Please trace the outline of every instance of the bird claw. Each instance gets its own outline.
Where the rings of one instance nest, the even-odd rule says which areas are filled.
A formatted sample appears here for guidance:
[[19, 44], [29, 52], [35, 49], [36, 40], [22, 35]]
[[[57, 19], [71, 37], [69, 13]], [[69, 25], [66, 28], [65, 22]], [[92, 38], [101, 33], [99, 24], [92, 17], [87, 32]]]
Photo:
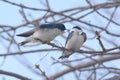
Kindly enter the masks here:
[[22, 42], [18, 44], [21, 46], [25, 44], [26, 43]]
[[24, 41], [18, 44], [21, 46], [22, 46], [26, 44], [27, 43], [29, 42], [26, 41]]
[[57, 59], [64, 59], [69, 57], [71, 55], [64, 55], [62, 56], [61, 56]]

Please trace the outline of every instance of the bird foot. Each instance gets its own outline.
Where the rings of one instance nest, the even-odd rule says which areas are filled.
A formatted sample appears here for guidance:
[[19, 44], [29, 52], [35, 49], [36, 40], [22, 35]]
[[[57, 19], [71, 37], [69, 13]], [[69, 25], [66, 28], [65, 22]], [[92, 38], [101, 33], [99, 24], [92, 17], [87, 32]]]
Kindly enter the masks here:
[[58, 58], [59, 59], [64, 59], [69, 57], [71, 55], [63, 55]]
[[21, 46], [22, 46], [26, 44], [27, 42], [28, 44], [28, 41], [24, 41], [18, 44]]

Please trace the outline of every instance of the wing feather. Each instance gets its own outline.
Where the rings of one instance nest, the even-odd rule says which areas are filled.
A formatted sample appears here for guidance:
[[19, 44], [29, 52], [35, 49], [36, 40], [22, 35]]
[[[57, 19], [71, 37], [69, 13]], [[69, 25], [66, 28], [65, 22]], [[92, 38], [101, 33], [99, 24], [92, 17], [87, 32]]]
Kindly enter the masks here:
[[86, 41], [87, 37], [86, 38], [86, 33], [82, 32], [82, 34], [84, 37], [84, 43]]
[[37, 29], [32, 29], [32, 30], [19, 34], [17, 34], [17, 36], [28, 37], [32, 35], [36, 30]]
[[70, 32], [67, 38], [65, 45], [65, 47], [69, 39], [71, 39], [71, 38], [73, 34], [73, 32], [74, 31]]

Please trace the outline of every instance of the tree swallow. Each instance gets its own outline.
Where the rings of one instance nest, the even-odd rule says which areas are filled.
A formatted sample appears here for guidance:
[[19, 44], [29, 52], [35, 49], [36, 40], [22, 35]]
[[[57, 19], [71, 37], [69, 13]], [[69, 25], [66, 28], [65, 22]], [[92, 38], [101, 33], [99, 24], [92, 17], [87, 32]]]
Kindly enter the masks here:
[[41, 40], [42, 43], [50, 43], [50, 41], [51, 41], [56, 37], [64, 32], [64, 30], [66, 30], [65, 26], [64, 25], [64, 24], [59, 23], [57, 24], [43, 24], [39, 26], [41, 27], [38, 27], [29, 31], [19, 34], [16, 36], [26, 37], [26, 38], [22, 43], [21, 41], [20, 45], [23, 45], [29, 42], [36, 42], [37, 40], [37, 42]]
[[[70, 32], [66, 41], [65, 47], [66, 49], [69, 49], [69, 50], [64, 50], [62, 56], [59, 57], [59, 60], [60, 58], [63, 59], [63, 58], [68, 58], [74, 51], [78, 51], [80, 47], [83, 45], [84, 42], [86, 41], [86, 34], [83, 32], [82, 29], [79, 27], [78, 26], [73, 27], [73, 29], [72, 29], [71, 33]], [[70, 51], [69, 51], [70, 50]]]

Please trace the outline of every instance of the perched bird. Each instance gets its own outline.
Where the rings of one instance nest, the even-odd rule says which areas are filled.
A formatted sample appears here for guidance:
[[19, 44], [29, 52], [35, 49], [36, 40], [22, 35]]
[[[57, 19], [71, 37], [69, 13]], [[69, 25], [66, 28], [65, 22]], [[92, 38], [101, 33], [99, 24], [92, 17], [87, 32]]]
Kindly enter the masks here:
[[[69, 50], [66, 50], [63, 52], [62, 56], [59, 57], [59, 60], [61, 58], [62, 60], [63, 58], [68, 58], [74, 51], [78, 51], [79, 49], [83, 44], [86, 41], [86, 34], [81, 29], [80, 27], [77, 26], [74, 27], [74, 26], [70, 34], [68, 36], [67, 40], [66, 41], [65, 47], [66, 49], [69, 49]], [[70, 50], [70, 51], [69, 51]]]
[[27, 32], [22, 33], [17, 35], [17, 36], [26, 37], [26, 38], [22, 43], [21, 41], [20, 45], [23, 45], [29, 42], [36, 42], [37, 41], [38, 42], [39, 41], [43, 43], [50, 43], [50, 41], [51, 41], [56, 37], [64, 32], [64, 30], [66, 30], [65, 26], [64, 25], [64, 24], [59, 23], [57, 24], [43, 24], [39, 26], [41, 27], [38, 27]]

